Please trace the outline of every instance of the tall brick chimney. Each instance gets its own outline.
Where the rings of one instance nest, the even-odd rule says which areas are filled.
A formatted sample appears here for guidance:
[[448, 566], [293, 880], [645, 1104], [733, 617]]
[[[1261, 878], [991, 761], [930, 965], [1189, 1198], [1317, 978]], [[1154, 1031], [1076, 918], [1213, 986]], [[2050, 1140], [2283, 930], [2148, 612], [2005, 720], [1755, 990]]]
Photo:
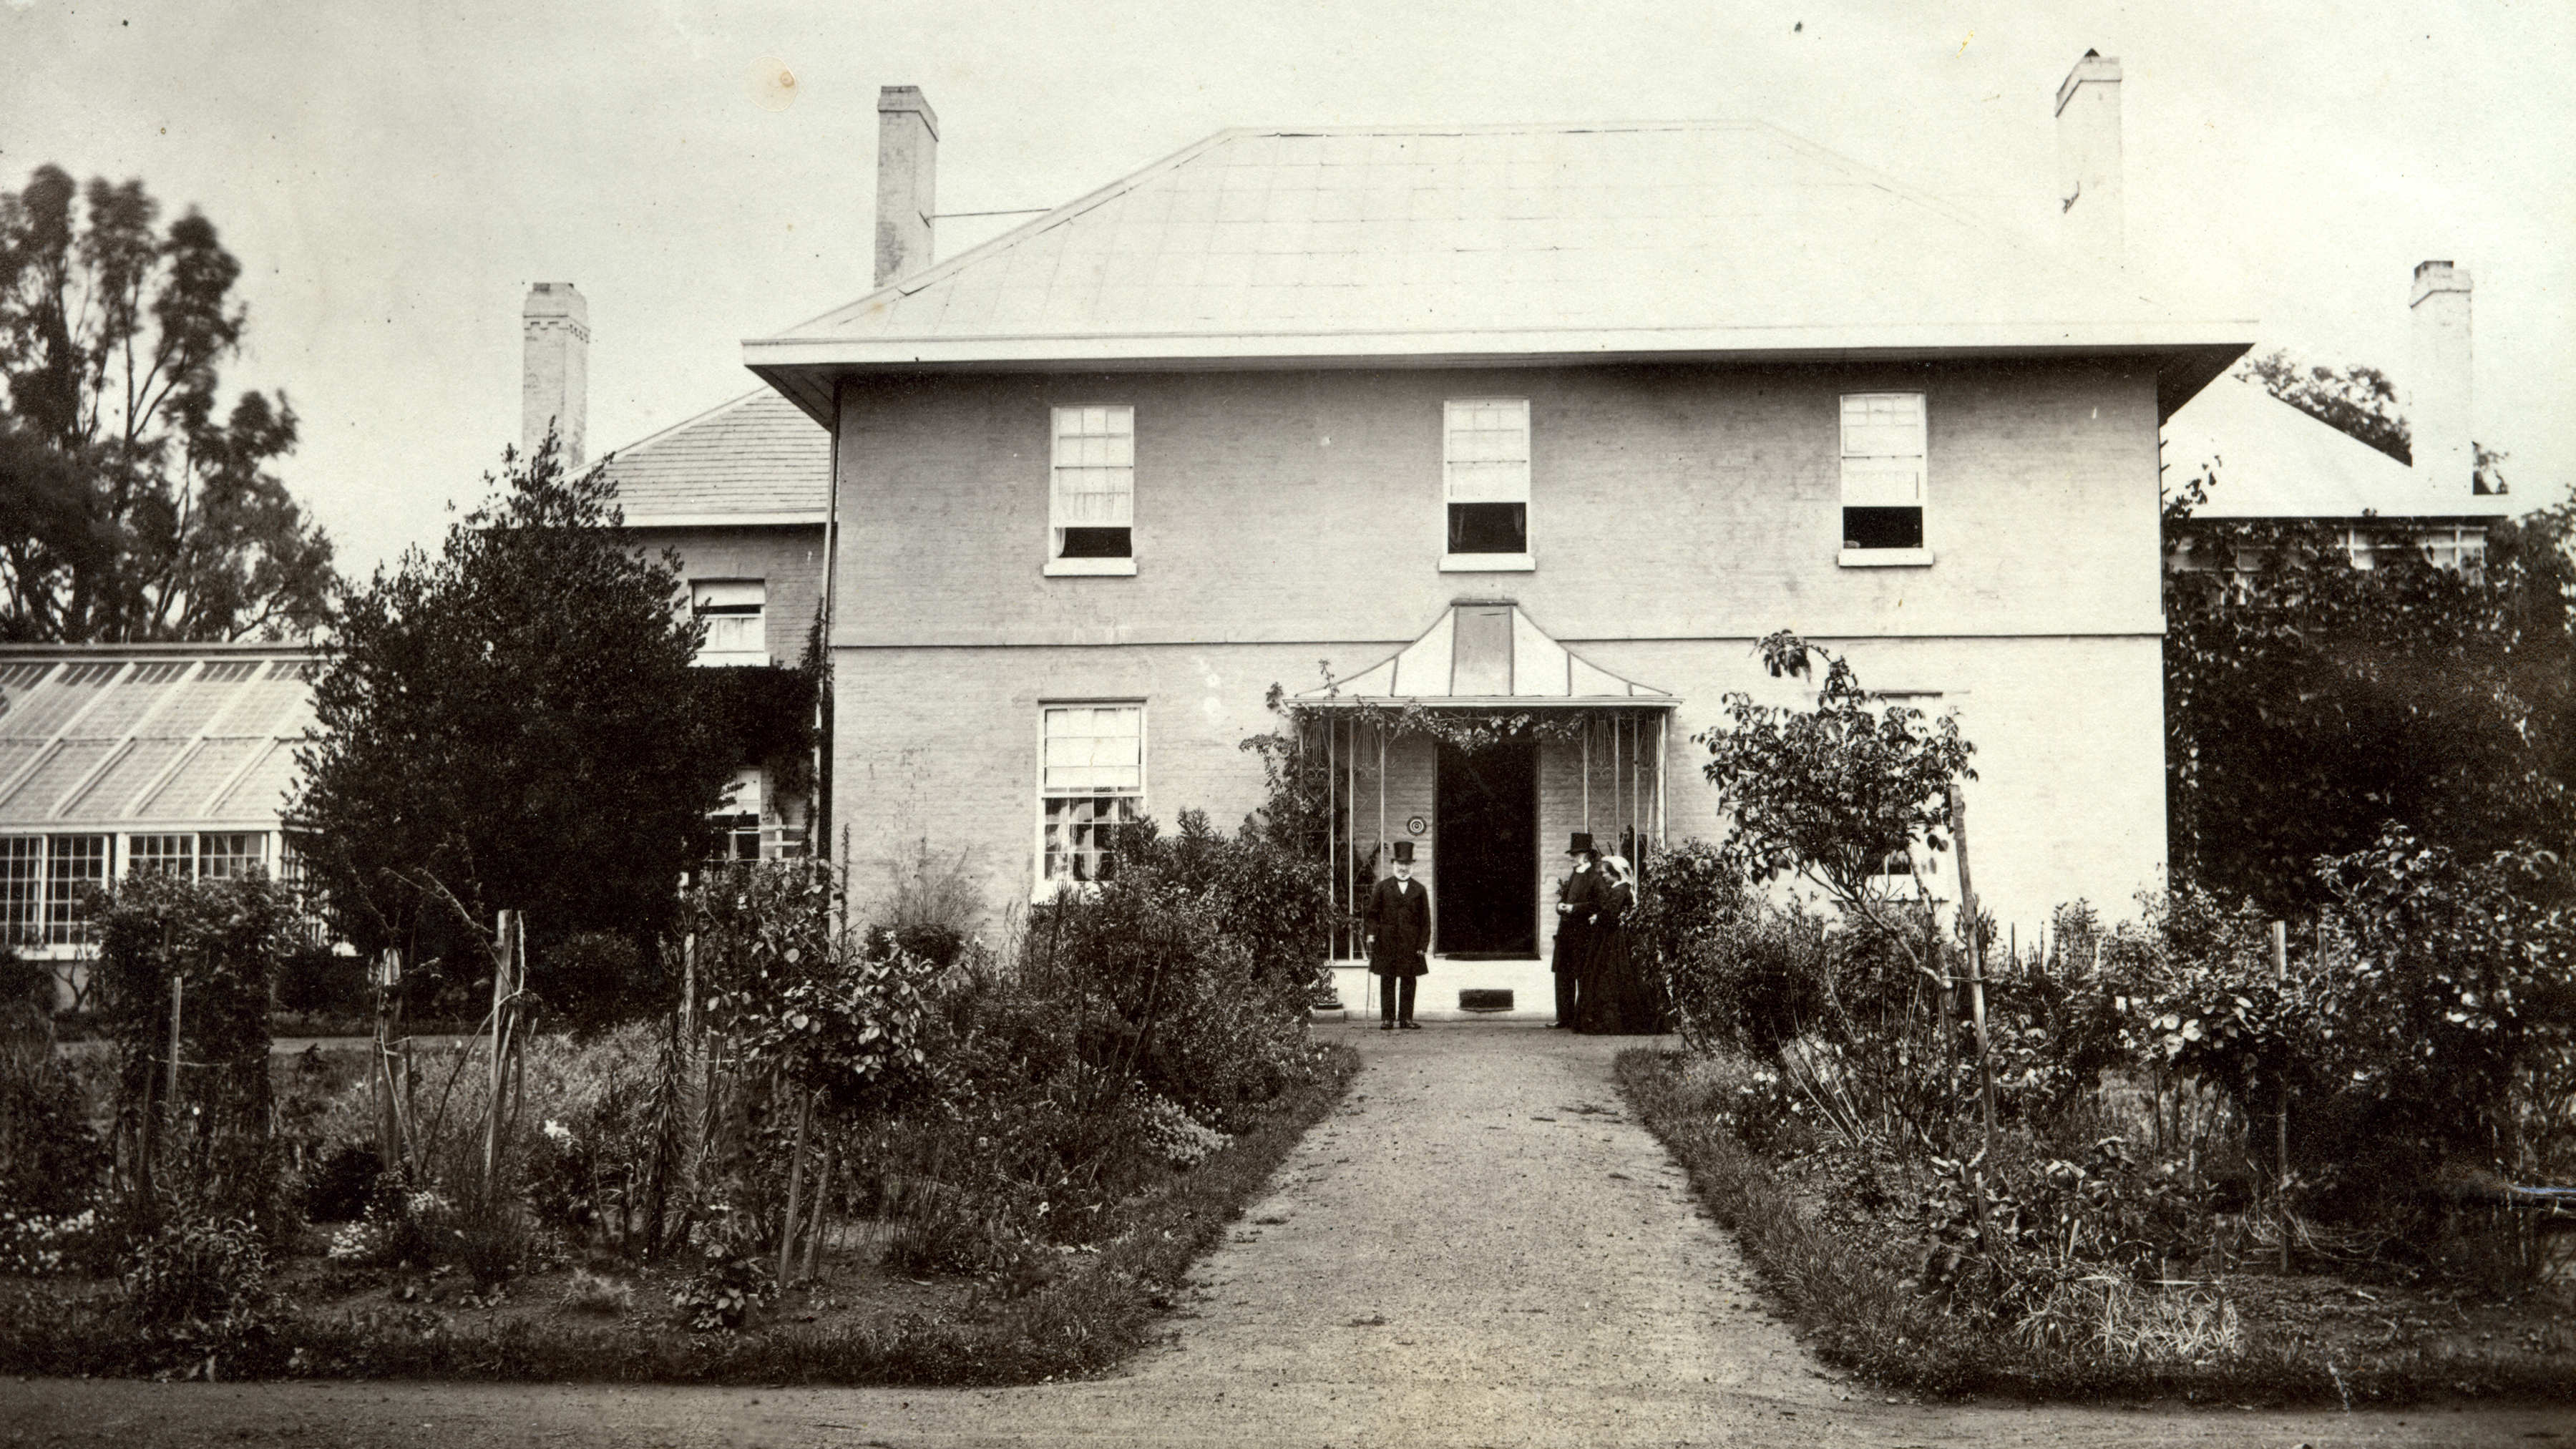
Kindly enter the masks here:
[[577, 470], [585, 461], [587, 350], [589, 339], [586, 301], [570, 283], [538, 282], [531, 286], [523, 308], [523, 453], [533, 455], [551, 424], [559, 435], [566, 467]]
[[880, 89], [874, 283], [879, 289], [932, 264], [937, 126], [935, 114], [917, 86], [887, 86]]
[[2124, 230], [2122, 170], [2121, 71], [2118, 60], [2088, 50], [2057, 89], [2056, 110], [2061, 182], [2060, 189], [2062, 246], [2070, 259], [2116, 268], [2124, 264]]
[[2412, 455], [2417, 476], [2438, 496], [2466, 495], [2474, 491], [2473, 382], [2471, 276], [2448, 260], [2426, 260], [2414, 269], [2410, 298], [2413, 338], [2412, 372], [2408, 403]]

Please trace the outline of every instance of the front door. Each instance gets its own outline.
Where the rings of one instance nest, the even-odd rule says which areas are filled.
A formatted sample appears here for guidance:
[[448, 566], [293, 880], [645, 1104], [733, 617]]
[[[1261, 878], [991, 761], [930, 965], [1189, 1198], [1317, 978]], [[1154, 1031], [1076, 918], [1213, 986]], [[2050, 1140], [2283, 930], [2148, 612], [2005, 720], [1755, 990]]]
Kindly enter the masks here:
[[1444, 743], [1438, 750], [1435, 821], [1435, 951], [1450, 957], [1534, 958], [1537, 954], [1537, 743], [1511, 741], [1470, 755]]

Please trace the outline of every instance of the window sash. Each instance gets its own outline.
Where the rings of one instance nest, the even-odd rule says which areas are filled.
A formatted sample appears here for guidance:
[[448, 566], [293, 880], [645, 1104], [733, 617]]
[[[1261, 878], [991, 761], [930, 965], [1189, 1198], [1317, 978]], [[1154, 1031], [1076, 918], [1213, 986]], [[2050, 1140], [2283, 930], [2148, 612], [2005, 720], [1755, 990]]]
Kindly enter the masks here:
[[1524, 399], [1449, 400], [1444, 406], [1444, 500], [1448, 503], [1526, 503], [1530, 497], [1531, 449], [1529, 403]]
[[1133, 526], [1134, 432], [1132, 405], [1054, 408], [1050, 488], [1050, 526], [1054, 529]]
[[39, 835], [0, 837], [0, 945], [41, 945], [43, 933], [44, 839]]
[[202, 880], [235, 879], [247, 876], [264, 864], [264, 835], [259, 833], [202, 833], [198, 840], [198, 875]]
[[1041, 790], [1044, 795], [1141, 794], [1143, 786], [1143, 712], [1141, 706], [1050, 706], [1045, 712], [1041, 767]]
[[131, 835], [128, 839], [125, 872], [129, 877], [152, 874], [168, 874], [183, 879], [195, 877], [197, 837], [192, 834]]
[[1041, 883], [1099, 880], [1118, 827], [1143, 818], [1145, 720], [1142, 704], [1043, 706], [1039, 792], [1039, 873]]
[[86, 941], [88, 924], [81, 896], [82, 886], [106, 884], [110, 837], [97, 835], [47, 837], [45, 848], [44, 936], [46, 944], [80, 944]]

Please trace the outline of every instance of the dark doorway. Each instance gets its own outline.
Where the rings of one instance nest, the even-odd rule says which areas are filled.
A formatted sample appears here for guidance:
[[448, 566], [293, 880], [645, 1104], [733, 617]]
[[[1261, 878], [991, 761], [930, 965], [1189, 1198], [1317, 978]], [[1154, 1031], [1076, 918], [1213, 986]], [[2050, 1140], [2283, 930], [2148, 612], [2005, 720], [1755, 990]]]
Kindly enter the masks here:
[[1446, 956], [1523, 958], [1537, 955], [1537, 743], [1515, 741], [1470, 754], [1444, 744], [1439, 749], [1435, 821], [1435, 949]]

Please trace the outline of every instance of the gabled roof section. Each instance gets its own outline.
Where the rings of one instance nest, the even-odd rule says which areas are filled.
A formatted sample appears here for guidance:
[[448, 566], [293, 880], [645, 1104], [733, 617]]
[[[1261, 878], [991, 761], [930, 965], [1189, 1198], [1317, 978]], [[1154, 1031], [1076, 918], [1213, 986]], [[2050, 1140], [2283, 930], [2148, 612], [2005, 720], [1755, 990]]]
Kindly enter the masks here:
[[615, 482], [628, 525], [640, 527], [704, 525], [823, 524], [828, 501], [830, 442], [828, 433], [794, 404], [765, 386], [668, 428], [612, 455], [603, 465]]
[[2465, 479], [2454, 486], [2438, 486], [2413, 468], [2272, 395], [2256, 381], [2232, 375], [2206, 388], [2165, 424], [2163, 447], [2164, 479], [2168, 492], [2185, 484], [2207, 464], [2215, 475], [2207, 500], [2193, 514], [2205, 519], [2358, 519], [2369, 514], [2389, 518], [2496, 518], [2510, 515], [2510, 498], [2473, 493]]
[[1686, 356], [1838, 359], [1976, 351], [2029, 354], [2230, 349], [2222, 361], [2175, 365], [2166, 411], [2209, 380], [2252, 339], [2249, 322], [2191, 318], [2145, 297], [2119, 274], [2072, 268], [1987, 230], [1975, 217], [1765, 124], [1699, 123], [1226, 131], [955, 258], [779, 335], [746, 343], [748, 364], [820, 417], [832, 373], [874, 369], [1235, 362], [1578, 360]]
[[295, 779], [294, 748], [312, 722], [311, 650], [297, 645], [177, 645], [162, 646], [0, 646], [0, 833], [103, 831], [157, 828], [275, 828]]
[[1297, 695], [1296, 702], [1312, 706], [1383, 701], [1457, 707], [1625, 707], [1668, 708], [1680, 702], [1668, 692], [1627, 679], [1582, 658], [1541, 630], [1513, 602], [1461, 602], [1451, 605], [1422, 636], [1392, 657], [1350, 679]]

